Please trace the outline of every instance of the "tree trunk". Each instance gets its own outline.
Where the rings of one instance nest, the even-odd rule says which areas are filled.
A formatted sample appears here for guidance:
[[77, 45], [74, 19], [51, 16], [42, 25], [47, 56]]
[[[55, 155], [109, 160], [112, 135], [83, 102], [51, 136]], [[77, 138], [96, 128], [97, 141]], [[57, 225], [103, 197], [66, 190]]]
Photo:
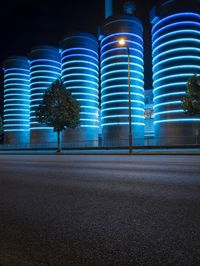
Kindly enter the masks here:
[[61, 133], [58, 129], [57, 134], [57, 152], [61, 152], [61, 142], [60, 133]]

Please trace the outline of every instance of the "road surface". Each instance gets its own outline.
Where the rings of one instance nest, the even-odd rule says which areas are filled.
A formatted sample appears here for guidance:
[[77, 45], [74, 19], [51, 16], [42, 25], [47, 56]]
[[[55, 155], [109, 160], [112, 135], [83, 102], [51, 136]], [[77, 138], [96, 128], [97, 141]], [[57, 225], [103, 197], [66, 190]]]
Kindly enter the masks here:
[[51, 155], [0, 155], [0, 266], [7, 266], [103, 266], [164, 265], [200, 265], [200, 156], [162, 156], [76, 155], [55, 156]]

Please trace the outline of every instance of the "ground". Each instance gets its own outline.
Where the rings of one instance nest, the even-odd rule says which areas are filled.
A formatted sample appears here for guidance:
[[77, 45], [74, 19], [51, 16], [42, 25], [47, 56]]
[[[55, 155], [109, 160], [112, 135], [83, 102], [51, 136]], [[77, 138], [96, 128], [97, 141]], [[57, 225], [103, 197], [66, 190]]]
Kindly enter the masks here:
[[173, 156], [139, 155], [135, 156], [121, 155], [27, 155], [0, 155], [0, 265], [7, 266], [69, 266], [112, 266], [147, 265], [200, 265], [200, 156]]

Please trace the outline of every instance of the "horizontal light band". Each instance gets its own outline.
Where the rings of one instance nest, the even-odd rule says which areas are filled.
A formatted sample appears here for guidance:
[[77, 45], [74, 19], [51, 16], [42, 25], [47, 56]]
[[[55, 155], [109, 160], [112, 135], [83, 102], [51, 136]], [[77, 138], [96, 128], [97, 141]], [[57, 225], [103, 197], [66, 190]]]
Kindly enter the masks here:
[[160, 57], [167, 54], [175, 52], [177, 54], [179, 52], [184, 51], [188, 52], [186, 51], [193, 51], [191, 52], [197, 51], [195, 52], [200, 52], [200, 49], [199, 48], [191, 47], [180, 47], [182, 48], [171, 49], [164, 52], [160, 53], [156, 56], [153, 58], [153, 62], [155, 62], [155, 60], [156, 60]]
[[[121, 69], [123, 70], [119, 70], [109, 71], [101, 75], [101, 79], [102, 78], [108, 75], [119, 73], [127, 73], [128, 76], [128, 68], [127, 70]], [[133, 70], [130, 70], [130, 73], [132, 73], [140, 75], [142, 79], [144, 76], [145, 75], [141, 72]]]
[[200, 122], [200, 119], [196, 119], [198, 118], [194, 119], [190, 118], [186, 119], [180, 119], [182, 118], [178, 119], [170, 119], [162, 120], [154, 121], [154, 124], [161, 123], [166, 123], [169, 122], [167, 123], [172, 122]]
[[[120, 78], [115, 78], [107, 79], [101, 82], [102, 86], [104, 86], [102, 85], [108, 82], [121, 80], [125, 80], [128, 81], [128, 77], [118, 77]], [[130, 80], [136, 81], [142, 83], [140, 84], [144, 85], [144, 81], [142, 79], [134, 78], [130, 77]]]
[[178, 78], [180, 77], [185, 79], [186, 78], [190, 77], [194, 75], [193, 73], [187, 73], [183, 74], [179, 74], [166, 76], [162, 78], [156, 79], [157, 80], [153, 82], [154, 87], [156, 84], [157, 83], [161, 81], [169, 79]]
[[61, 67], [57, 67], [52, 65], [41, 64], [43, 65], [39, 64], [38, 65], [32, 66], [30, 68], [32, 74], [32, 70], [36, 68], [42, 68], [42, 70], [38, 70], [38, 71], [42, 71], [44, 67], [47, 68], [45, 67], [50, 68], [56, 69], [59, 71], [56, 73], [60, 73]]
[[29, 108], [31, 106], [27, 104], [5, 104], [4, 107], [11, 106], [25, 106]]
[[85, 86], [68, 86], [66, 89], [70, 91], [70, 90], [74, 90], [78, 89], [79, 91], [79, 89], [90, 90], [94, 91], [98, 93], [100, 91], [98, 89], [92, 88]]
[[31, 64], [39, 62], [48, 62], [55, 63], [60, 66], [61, 64], [61, 63], [55, 60], [49, 59], [34, 59], [36, 60], [31, 60]]
[[98, 64], [93, 63], [86, 60], [72, 60], [68, 61], [64, 63], [62, 63], [62, 68], [64, 68], [64, 66], [74, 63], [72, 64], [76, 63], [80, 64], [78, 63], [83, 63], [87, 65], [89, 64], [93, 66], [95, 66], [95, 67], [98, 71], [99, 67]]
[[[53, 127], [30, 127], [30, 130], [53, 130]], [[39, 124], [39, 123], [38, 122], [38, 124]]]
[[61, 71], [62, 75], [63, 76], [65, 72], [67, 72], [73, 70], [84, 70], [85, 71], [86, 70], [91, 71], [97, 74], [98, 77], [99, 73], [99, 72], [91, 68], [87, 67], [69, 67], [65, 69], [64, 69]]
[[118, 37], [119, 36], [123, 37], [122, 36], [124, 37], [126, 36], [130, 36], [133, 37], [131, 36], [138, 38], [141, 42], [142, 44], [143, 42], [143, 40], [141, 36], [139, 35], [127, 32], [119, 32], [121, 33], [117, 33], [111, 34], [108, 36], [104, 38], [103, 38], [102, 42], [102, 46], [104, 42], [109, 39], [116, 36]]
[[153, 93], [154, 92], [161, 89], [173, 86], [173, 87], [176, 86], [186, 86], [187, 81], [185, 82], [178, 82], [174, 83], [176, 82], [167, 84], [154, 88], [156, 89], [153, 89]]
[[62, 57], [61, 62], [64, 63], [66, 59], [73, 57], [85, 57], [90, 58], [98, 63], [98, 59], [95, 57], [89, 55], [83, 54], [69, 54], [71, 55], [64, 56]]
[[154, 113], [154, 117], [159, 116], [157, 115], [168, 114], [178, 113], [182, 113], [185, 111], [181, 109], [177, 110], [173, 110], [160, 112], [156, 112]]
[[[111, 115], [107, 116], [102, 116], [102, 119], [113, 118], [129, 118], [129, 115]], [[131, 117], [140, 118], [144, 119], [144, 116], [136, 115], [131, 115]]]
[[90, 108], [89, 109], [99, 110], [99, 108], [98, 107], [88, 106], [82, 105], [79, 107], [84, 108], [88, 108], [86, 109]]
[[196, 30], [179, 30], [175, 31], [172, 32], [168, 33], [167, 33], [156, 39], [152, 44], [153, 48], [155, 46], [156, 42], [157, 42], [169, 36], [178, 34], [193, 33], [200, 35], [200, 32]]
[[63, 77], [63, 79], [68, 77], [81, 76], [90, 77], [96, 79], [98, 82], [99, 80], [100, 79], [96, 76], [84, 73], [74, 73], [70, 74], [63, 75], [62, 79]]
[[[111, 101], [107, 101], [102, 103], [102, 106], [106, 104], [113, 103], [117, 103], [128, 102], [128, 100], [113, 100]], [[132, 103], [136, 102], [134, 103], [139, 103], [143, 105], [144, 105], [144, 102], [136, 100], [131, 100]]]
[[63, 54], [67, 52], [79, 50], [82, 51], [88, 51], [94, 53], [97, 57], [98, 55], [98, 53], [91, 49], [79, 47], [75, 47], [71, 48], [65, 49], [61, 52], [61, 56], [63, 56]]
[[[110, 93], [102, 96], [101, 98], [103, 99], [107, 97], [118, 95], [129, 95], [128, 91], [126, 92], [122, 92], [114, 93]], [[135, 93], [132, 92], [129, 94], [138, 96], [144, 98], [145, 98], [143, 94]]]
[[[129, 123], [127, 122], [118, 122], [114, 123], [104, 123], [103, 122], [102, 127], [107, 126], [112, 126], [125, 125], [129, 125]], [[135, 125], [139, 125], [143, 126], [146, 124], [143, 123], [133, 122], [130, 124]]]
[[28, 132], [31, 130], [27, 129], [4, 129], [4, 132]]
[[182, 69], [182, 68], [185, 69], [195, 69], [200, 70], [200, 66], [196, 65], [177, 65], [177, 66], [165, 68], [161, 70], [155, 72], [153, 76], [154, 77], [159, 74], [164, 72], [173, 70]]
[[154, 97], [153, 101], [154, 100], [155, 101], [157, 99], [164, 97], [176, 96], [177, 94], [177, 96], [184, 95], [187, 93], [185, 92], [174, 92], [172, 93], [168, 93], [164, 94]]
[[20, 101], [18, 102], [22, 101], [25, 102], [29, 102], [29, 98], [28, 100], [24, 99], [18, 99], [20, 98], [16, 99], [5, 99], [4, 102]]
[[24, 76], [28, 78], [26, 79], [27, 81], [30, 76], [29, 74], [17, 73], [8, 73], [10, 74], [6, 74], [4, 75], [4, 79], [5, 79], [10, 76], [18, 76], [16, 77], [20, 76]]
[[170, 15], [160, 20], [156, 23], [155, 24], [152, 29], [152, 31], [154, 31], [156, 27], [160, 24], [161, 24], [166, 21], [172, 19], [172, 18], [181, 17], [189, 16], [194, 17], [198, 19], [200, 18], [200, 15], [198, 13], [188, 12], [180, 12], [182, 13], [178, 13], [171, 15]]
[[[36, 71], [31, 71], [31, 76], [38, 73], [42, 74], [43, 73], [51, 74], [60, 75], [60, 72], [58, 72], [50, 70], [34, 70]], [[46, 74], [45, 78], [47, 76]]]
[[[108, 58], [105, 58], [105, 59], [101, 61], [101, 65], [102, 65], [106, 62], [114, 59], [121, 58], [127, 58], [128, 60], [128, 55], [117, 55], [113, 56], [109, 56]], [[144, 62], [143, 59], [139, 58], [141, 57], [130, 55], [130, 58], [134, 59], [138, 59], [136, 60], [141, 61], [141, 64], [142, 66]], [[128, 63], [127, 64], [128, 66]]]
[[[114, 63], [108, 64], [107, 65], [101, 68], [101, 69], [102, 74], [105, 70], [107, 68], [115, 66], [126, 65], [128, 68], [128, 62], [118, 62]], [[130, 66], [135, 66], [139, 68], [143, 71], [144, 69], [143, 65], [138, 64], [136, 63], [132, 63], [131, 61]]]
[[82, 82], [86, 83], [90, 83], [96, 85], [98, 88], [99, 84], [96, 82], [95, 82], [88, 80], [74, 79], [76, 80], [64, 80], [64, 84], [74, 83], [79, 82], [84, 83]]
[[[29, 99], [30, 95], [28, 94], [24, 94], [12, 93], [8, 93], [10, 94], [6, 94], [5, 93], [4, 98], [12, 96], [19, 96], [28, 97]], [[22, 100], [24, 99], [20, 99], [18, 100]]]
[[81, 128], [99, 128], [99, 126], [95, 125], [97, 126], [93, 125], [80, 125]]
[[[101, 45], [101, 54], [103, 50], [108, 46], [113, 46], [115, 43], [118, 47], [119, 45], [119, 41], [118, 40], [116, 41], [112, 41], [104, 45]], [[143, 51], [143, 46], [139, 43], [131, 40], [127, 40], [125, 41], [129, 44], [133, 44], [141, 48], [141, 51]]]
[[4, 68], [4, 72], [6, 73], [12, 71], [20, 71], [20, 74], [22, 71], [29, 72], [29, 70], [28, 69], [20, 68]]
[[153, 57], [155, 53], [158, 49], [159, 49], [170, 44], [174, 44], [174, 43], [176, 44], [180, 42], [180, 43], [185, 42], [192, 42], [200, 44], [200, 40], [195, 38], [181, 38], [179, 39], [178, 39], [166, 42], [158, 46], [154, 49], [153, 50]]
[[[72, 92], [72, 95], [82, 95], [83, 96], [84, 95], [94, 97], [98, 99], [99, 99], [98, 95], [88, 93], [80, 92]], [[86, 101], [88, 100], [86, 99], [85, 99]]]
[[10, 86], [14, 86], [14, 87], [18, 86], [23, 87], [28, 87], [29, 89], [29, 85], [25, 84], [17, 83], [12, 83], [8, 84], [5, 84], [4, 87], [6, 88]]
[[[114, 111], [117, 110], [129, 110], [129, 107], [114, 107], [112, 108], [105, 108], [101, 110], [101, 113], [114, 110]], [[144, 112], [144, 109], [140, 108], [131, 107], [131, 110], [135, 110]]]
[[99, 122], [99, 120], [97, 119], [86, 119], [88, 118], [85, 119], [81, 118], [80, 121], [88, 121], [95, 122]]
[[177, 56], [175, 57], [174, 57], [167, 59], [161, 61], [156, 64], [154, 64], [153, 68], [154, 70], [157, 66], [158, 68], [158, 65], [168, 62], [173, 61], [180, 60], [185, 59], [183, 60], [188, 59], [192, 59], [199, 60], [200, 62], [200, 56]]
[[[4, 90], [5, 95], [6, 94], [8, 94], [12, 91], [13, 91], [22, 92], [20, 91], [28, 93], [29, 96], [29, 89], [8, 89]], [[27, 95], [23, 93], [22, 93], [21, 95]]]
[[[124, 84], [122, 85], [115, 85], [103, 87], [104, 88], [100, 91], [102, 92], [108, 89], [110, 89], [115, 88], [113, 89], [117, 88], [121, 88], [124, 87], [128, 88], [128, 85]], [[140, 90], [144, 91], [144, 88], [140, 86], [136, 85], [131, 85], [131, 89], [134, 88], [140, 89]]]
[[[114, 48], [107, 50], [101, 54], [101, 58], [105, 56], [107, 54], [111, 52], [118, 51], [126, 51], [127, 49], [127, 47], [121, 47], [117, 48]], [[136, 51], [141, 54], [141, 55], [143, 59], [143, 52], [135, 48], [130, 48], [132, 47], [128, 48], [131, 50], [129, 51], [134, 51], [135, 52]]]
[[7, 112], [16, 111], [20, 111], [24, 112], [24, 111], [28, 113], [29, 113], [29, 109], [24, 109], [26, 110], [22, 109], [15, 108], [13, 109], [6, 109], [5, 108], [4, 113]]
[[181, 104], [183, 102], [179, 101], [171, 101], [169, 102], [161, 103], [154, 105], [154, 109], [160, 106], [171, 105]]
[[20, 119], [16, 118], [18, 119], [4, 119], [4, 122], [15, 121], [19, 121], [28, 122], [29, 124], [29, 119]]
[[81, 99], [75, 99], [78, 101], [91, 102], [98, 104], [99, 104], [98, 101], [93, 100], [89, 99], [83, 99], [79, 98]]
[[7, 124], [3, 126], [6, 127], [16, 127], [14, 126], [18, 127], [16, 126], [23, 127], [29, 127], [29, 125], [25, 124]]
[[24, 117], [23, 116], [29, 117], [28, 113], [27, 115], [25, 114], [20, 114], [16, 113], [18, 114], [4, 114], [4, 117], [9, 117], [18, 116], [16, 117], [20, 116]]

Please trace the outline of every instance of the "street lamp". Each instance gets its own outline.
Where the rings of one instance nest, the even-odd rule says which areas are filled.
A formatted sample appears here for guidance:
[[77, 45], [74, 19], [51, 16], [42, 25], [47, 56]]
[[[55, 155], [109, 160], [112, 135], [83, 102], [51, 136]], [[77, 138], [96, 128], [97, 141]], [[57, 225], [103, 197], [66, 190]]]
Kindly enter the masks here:
[[132, 152], [132, 122], [131, 105], [131, 86], [130, 73], [131, 75], [130, 68], [130, 49], [125, 39], [121, 38], [118, 42], [120, 46], [123, 46], [127, 48], [128, 60], [128, 112], [129, 128], [129, 154], [133, 153]]

